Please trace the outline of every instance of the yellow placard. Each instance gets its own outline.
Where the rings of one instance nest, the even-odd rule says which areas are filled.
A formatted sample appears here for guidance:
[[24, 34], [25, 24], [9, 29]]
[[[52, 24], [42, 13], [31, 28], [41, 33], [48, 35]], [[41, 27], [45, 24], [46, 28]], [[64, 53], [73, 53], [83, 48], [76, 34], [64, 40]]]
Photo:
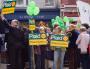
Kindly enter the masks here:
[[36, 26], [34, 25], [29, 25], [29, 30], [33, 31], [34, 30], [36, 29]]
[[33, 40], [29, 40], [29, 45], [46, 45], [48, 43], [47, 39], [37, 39]]
[[50, 43], [50, 46], [54, 46], [61, 47], [68, 47], [68, 42], [62, 41], [55, 41], [53, 39]]
[[2, 14], [7, 14], [14, 13], [15, 9], [15, 7], [10, 7], [12, 8], [3, 8], [2, 10]]

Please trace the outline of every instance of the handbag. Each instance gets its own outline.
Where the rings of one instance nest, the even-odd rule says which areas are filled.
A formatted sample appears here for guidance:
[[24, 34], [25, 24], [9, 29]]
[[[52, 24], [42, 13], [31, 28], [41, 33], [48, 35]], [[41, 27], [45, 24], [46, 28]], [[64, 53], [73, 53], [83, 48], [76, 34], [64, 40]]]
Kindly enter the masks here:
[[88, 46], [87, 52], [90, 56], [90, 43]]
[[89, 41], [88, 48], [87, 47], [87, 52], [90, 56], [90, 39]]

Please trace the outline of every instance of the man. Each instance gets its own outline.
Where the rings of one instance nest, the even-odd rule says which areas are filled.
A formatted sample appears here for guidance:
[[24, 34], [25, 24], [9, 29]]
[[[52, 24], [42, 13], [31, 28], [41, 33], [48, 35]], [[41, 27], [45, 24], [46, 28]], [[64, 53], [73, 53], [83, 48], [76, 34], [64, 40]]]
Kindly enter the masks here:
[[68, 59], [69, 63], [69, 69], [77, 69], [78, 67], [78, 58], [79, 60], [78, 55], [79, 53], [77, 48], [76, 41], [78, 37], [79, 33], [76, 29], [76, 25], [72, 24], [71, 24], [69, 28], [69, 33], [68, 31], [69, 39], [69, 46], [67, 50], [68, 54], [68, 57], [69, 61]]
[[8, 23], [2, 15], [2, 22], [3, 20], [2, 24], [6, 26], [7, 29], [8, 27], [9, 31], [6, 35], [7, 49], [8, 51], [9, 63], [10, 64], [9, 69], [24, 69], [24, 65], [22, 57], [22, 49], [24, 45], [24, 32], [20, 29], [19, 28], [19, 21], [17, 20], [12, 20], [10, 26]]
[[[90, 69], [90, 67], [89, 67], [90, 65], [88, 64], [88, 54], [87, 54], [87, 49], [89, 44], [89, 39], [90, 39], [89, 34], [87, 33], [87, 29], [85, 27], [82, 27], [80, 29], [81, 34], [78, 36], [78, 38], [76, 42], [77, 45], [79, 45], [78, 48], [80, 49], [81, 52], [81, 63], [82, 63], [82, 67], [83, 69]], [[89, 65], [89, 66], [88, 66]]]

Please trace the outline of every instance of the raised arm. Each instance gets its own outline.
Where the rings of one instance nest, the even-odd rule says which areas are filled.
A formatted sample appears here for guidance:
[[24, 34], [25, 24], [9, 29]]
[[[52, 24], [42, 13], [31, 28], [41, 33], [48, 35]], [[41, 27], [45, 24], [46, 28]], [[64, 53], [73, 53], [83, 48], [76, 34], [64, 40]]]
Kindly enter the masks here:
[[6, 28], [10, 28], [8, 21], [5, 19], [4, 15], [1, 14], [1, 18], [2, 22]]

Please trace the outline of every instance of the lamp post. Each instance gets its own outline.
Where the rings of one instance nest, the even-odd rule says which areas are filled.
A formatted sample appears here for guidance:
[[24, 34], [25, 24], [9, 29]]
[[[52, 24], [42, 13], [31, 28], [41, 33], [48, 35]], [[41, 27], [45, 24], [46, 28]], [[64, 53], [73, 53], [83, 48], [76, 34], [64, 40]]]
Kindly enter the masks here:
[[[35, 2], [32, 0], [30, 0], [28, 5], [26, 11], [29, 16], [33, 16], [32, 17], [30, 20], [29, 21], [29, 29], [31, 32], [31, 34], [35, 33], [33, 32], [35, 29], [35, 20], [32, 19], [34, 18], [33, 15], [34, 16], [38, 15], [40, 11], [38, 7], [37, 7]], [[31, 46], [31, 51], [29, 52], [31, 52], [30, 56], [31, 54], [30, 58], [31, 56], [30, 60], [31, 62], [29, 63], [31, 63], [30, 67], [31, 65], [30, 69], [35, 69], [35, 65], [34, 52], [34, 46]], [[29, 44], [30, 46], [30, 41]]]

